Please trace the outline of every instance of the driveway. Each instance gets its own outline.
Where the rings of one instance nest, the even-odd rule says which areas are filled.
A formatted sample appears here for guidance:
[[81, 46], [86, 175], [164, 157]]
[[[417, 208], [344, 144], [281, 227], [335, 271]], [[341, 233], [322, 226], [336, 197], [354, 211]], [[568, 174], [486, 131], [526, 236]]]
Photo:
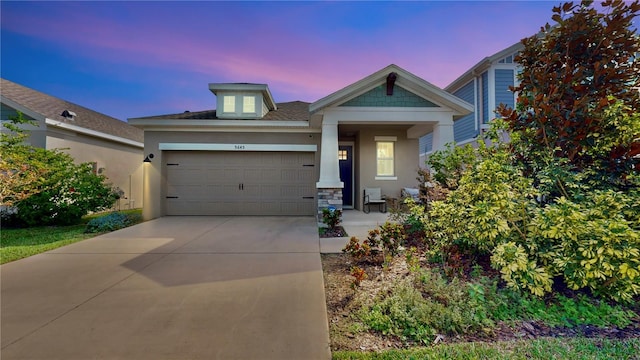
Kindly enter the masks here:
[[328, 328], [316, 222], [311, 217], [164, 217], [1, 266], [1, 355], [3, 360], [19, 359], [330, 359]]

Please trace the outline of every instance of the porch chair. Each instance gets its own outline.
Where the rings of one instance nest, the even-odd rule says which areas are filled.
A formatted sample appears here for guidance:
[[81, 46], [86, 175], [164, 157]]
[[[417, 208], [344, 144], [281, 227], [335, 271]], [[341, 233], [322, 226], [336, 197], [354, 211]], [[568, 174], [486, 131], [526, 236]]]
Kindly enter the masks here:
[[363, 211], [368, 214], [370, 211], [370, 205], [378, 205], [380, 213], [381, 212], [385, 214], [387, 210], [386, 205], [386, 197], [381, 194], [381, 188], [365, 188], [364, 190], [363, 207]]

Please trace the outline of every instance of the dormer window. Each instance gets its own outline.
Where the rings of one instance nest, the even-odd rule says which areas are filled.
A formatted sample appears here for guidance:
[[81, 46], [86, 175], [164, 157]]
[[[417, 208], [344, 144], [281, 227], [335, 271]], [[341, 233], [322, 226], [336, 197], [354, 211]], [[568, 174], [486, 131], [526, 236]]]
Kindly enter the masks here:
[[278, 109], [266, 84], [234, 83], [211, 83], [208, 88], [217, 96], [217, 109], [216, 116], [221, 119], [229, 119], [248, 120], [261, 119], [270, 111]]
[[255, 96], [243, 96], [243, 113], [254, 114], [256, 113], [256, 109]]
[[236, 97], [234, 96], [225, 95], [224, 97], [223, 95], [223, 113], [234, 113], [236, 112], [235, 107]]

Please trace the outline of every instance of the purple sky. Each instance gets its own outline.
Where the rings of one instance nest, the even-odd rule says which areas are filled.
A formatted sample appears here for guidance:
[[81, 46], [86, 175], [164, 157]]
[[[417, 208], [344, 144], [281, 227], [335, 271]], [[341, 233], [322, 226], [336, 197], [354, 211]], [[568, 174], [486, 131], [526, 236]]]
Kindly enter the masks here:
[[501, 50], [538, 31], [552, 17], [551, 9], [558, 1], [509, 1], [343, 2], [17, 2], [1, 1], [1, 76], [7, 79], [121, 119], [144, 116], [211, 109], [215, 107], [215, 96], [207, 90], [210, 82], [247, 82], [268, 84], [276, 102], [298, 100], [313, 102], [390, 64], [394, 63], [438, 86], [444, 87], [483, 58]]

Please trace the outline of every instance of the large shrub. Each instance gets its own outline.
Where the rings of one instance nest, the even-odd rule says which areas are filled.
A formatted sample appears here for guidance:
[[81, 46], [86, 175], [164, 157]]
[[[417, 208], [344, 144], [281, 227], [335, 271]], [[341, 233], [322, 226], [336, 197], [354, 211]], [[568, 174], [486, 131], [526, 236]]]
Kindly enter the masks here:
[[[506, 121], [496, 120], [489, 139], [484, 139], [470, 157], [467, 150], [448, 150], [433, 156], [436, 165], [440, 164], [442, 184], [458, 184], [444, 201], [433, 203], [425, 224], [436, 248], [445, 253], [453, 247], [465, 250], [472, 258], [476, 255], [491, 255], [492, 266], [499, 270], [507, 286], [540, 295], [550, 292], [558, 279], [573, 290], [587, 289], [596, 295], [619, 301], [631, 301], [640, 294], [640, 185], [638, 174], [640, 147], [640, 102], [638, 94], [640, 62], [637, 55], [640, 49], [640, 39], [630, 28], [630, 21], [640, 10], [639, 2], [606, 1], [602, 5], [609, 12], [602, 14], [593, 9], [589, 0], [580, 5], [566, 4], [554, 9], [556, 26], [544, 28], [542, 34], [523, 40], [525, 48], [516, 59], [522, 66], [516, 109], [499, 108], [499, 112]], [[511, 139], [508, 144], [494, 142], [504, 123]]]
[[[49, 225], [58, 224], [63, 225], [75, 223], [90, 211], [99, 211], [112, 207], [118, 196], [106, 182], [106, 176], [94, 174], [90, 163], [75, 164], [73, 158], [60, 150], [48, 150], [27, 145], [22, 142], [26, 134], [17, 126], [11, 127], [12, 124], [6, 124], [14, 133], [3, 133], [0, 149], [2, 157], [0, 176], [3, 185], [2, 196], [3, 205], [10, 209], [3, 217], [14, 225], [23, 226]], [[25, 122], [19, 115], [12, 125]]]

